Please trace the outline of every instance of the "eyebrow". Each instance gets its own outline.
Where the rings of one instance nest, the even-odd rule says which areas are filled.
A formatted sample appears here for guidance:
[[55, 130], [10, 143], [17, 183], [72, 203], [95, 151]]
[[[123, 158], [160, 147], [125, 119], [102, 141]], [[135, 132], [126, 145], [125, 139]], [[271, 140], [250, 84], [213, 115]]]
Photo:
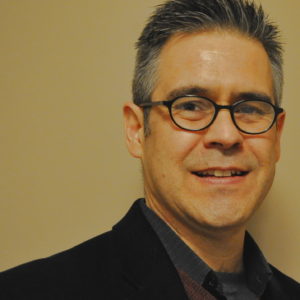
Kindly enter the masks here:
[[[210, 90], [199, 86], [187, 86], [189, 87], [184, 87], [175, 89], [168, 93], [166, 98], [167, 100], [171, 100], [175, 98], [187, 95], [204, 96], [206, 96], [211, 93]], [[233, 102], [235, 102], [241, 100], [262, 100], [267, 102], [272, 103], [274, 102], [270, 96], [264, 93], [258, 92], [243, 92], [239, 93], [233, 94], [232, 98]], [[213, 100], [215, 99], [210, 99]]]
[[167, 94], [167, 99], [173, 99], [181, 96], [190, 95], [200, 96], [208, 93], [208, 90], [204, 88], [197, 86], [191, 86], [187, 87], [184, 87], [172, 90], [172, 91]]
[[243, 93], [239, 93], [238, 95], [238, 98], [241, 100], [263, 100], [270, 103], [273, 103], [272, 98], [266, 94], [265, 93], [251, 92], [247, 92]]

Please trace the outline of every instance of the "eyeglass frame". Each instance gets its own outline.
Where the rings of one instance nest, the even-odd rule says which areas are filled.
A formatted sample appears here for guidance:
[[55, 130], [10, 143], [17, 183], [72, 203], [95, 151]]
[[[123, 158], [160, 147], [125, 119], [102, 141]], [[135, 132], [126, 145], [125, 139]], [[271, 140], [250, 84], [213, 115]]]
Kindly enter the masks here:
[[[220, 110], [225, 109], [229, 110], [231, 117], [232, 121], [238, 130], [244, 133], [252, 135], [262, 134], [270, 130], [276, 121], [278, 115], [285, 111], [280, 107], [275, 105], [268, 101], [260, 99], [243, 99], [234, 103], [231, 105], [220, 105], [216, 103], [212, 100], [206, 97], [202, 96], [187, 94], [189, 95], [184, 95], [178, 96], [170, 100], [157, 101], [141, 103], [137, 105], [142, 108], [151, 108], [159, 105], [163, 105], [167, 107], [170, 115], [171, 119], [176, 126], [184, 130], [195, 132], [204, 130], [211, 126], [217, 117]], [[172, 113], [172, 106], [175, 101], [181, 98], [185, 98], [187, 97], [192, 97], [204, 99], [209, 101], [215, 108], [214, 115], [209, 124], [204, 127], [200, 129], [191, 129], [185, 128], [179, 125], [175, 120]], [[274, 111], [274, 118], [269, 127], [262, 131], [255, 133], [248, 132], [240, 128], [237, 124], [235, 120], [234, 113], [233, 111], [235, 107], [242, 103], [249, 102], [254, 102], [252, 101], [262, 102], [271, 105]]]

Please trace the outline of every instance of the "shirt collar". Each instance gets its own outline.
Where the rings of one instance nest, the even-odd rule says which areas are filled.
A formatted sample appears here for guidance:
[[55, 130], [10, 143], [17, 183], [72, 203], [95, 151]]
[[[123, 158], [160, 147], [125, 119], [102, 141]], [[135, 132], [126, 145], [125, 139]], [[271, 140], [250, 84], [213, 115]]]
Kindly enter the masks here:
[[272, 275], [272, 271], [267, 261], [258, 246], [247, 231], [245, 235], [244, 252], [244, 259], [243, 257], [244, 263], [245, 273], [247, 281], [249, 287], [256, 295], [261, 296], [263, 293], [269, 280], [271, 279]]
[[[174, 231], [152, 210], [146, 205], [144, 199], [140, 199], [139, 203], [143, 213], [150, 224], [158, 236], [176, 269], [180, 270], [188, 274], [192, 279], [201, 284], [205, 283], [208, 277], [211, 277], [213, 273], [212, 269], [186, 245]], [[257, 245], [247, 231], [246, 231], [244, 249], [244, 262], [245, 274], [248, 287], [258, 296], [262, 295], [268, 282], [272, 276], [272, 272], [268, 263]]]

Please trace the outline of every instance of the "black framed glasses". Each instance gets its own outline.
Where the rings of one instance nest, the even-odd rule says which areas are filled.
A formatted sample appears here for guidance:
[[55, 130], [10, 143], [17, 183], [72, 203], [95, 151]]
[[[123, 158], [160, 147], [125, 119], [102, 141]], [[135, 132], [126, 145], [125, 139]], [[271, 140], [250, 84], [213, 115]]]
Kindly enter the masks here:
[[241, 132], [249, 134], [260, 134], [268, 131], [274, 124], [278, 115], [284, 111], [283, 109], [265, 100], [241, 100], [231, 105], [219, 105], [208, 98], [194, 95], [184, 95], [171, 100], [143, 103], [139, 104], [140, 107], [145, 108], [163, 105], [168, 108], [171, 119], [179, 128], [190, 131], [200, 131], [209, 127], [217, 117], [219, 111], [223, 109], [229, 110], [231, 115], [232, 120], [235, 125]]

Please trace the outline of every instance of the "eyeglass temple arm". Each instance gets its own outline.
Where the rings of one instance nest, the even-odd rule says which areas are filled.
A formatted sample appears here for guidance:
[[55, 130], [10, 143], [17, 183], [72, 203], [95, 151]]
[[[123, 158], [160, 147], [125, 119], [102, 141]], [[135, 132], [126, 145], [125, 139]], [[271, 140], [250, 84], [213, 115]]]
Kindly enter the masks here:
[[156, 101], [154, 102], [147, 102], [139, 104], [138, 106], [143, 107], [151, 107], [161, 105], [166, 105], [166, 103], [165, 103], [166, 101]]

